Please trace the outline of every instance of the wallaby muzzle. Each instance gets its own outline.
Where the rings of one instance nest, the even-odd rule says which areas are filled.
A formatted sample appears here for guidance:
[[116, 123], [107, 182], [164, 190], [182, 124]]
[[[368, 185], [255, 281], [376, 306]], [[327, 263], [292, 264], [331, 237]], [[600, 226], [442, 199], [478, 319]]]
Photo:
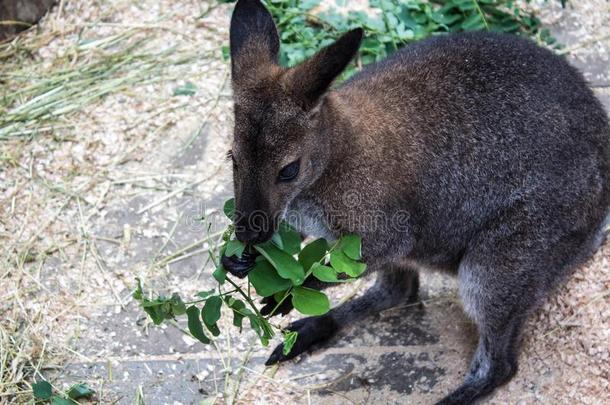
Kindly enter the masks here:
[[269, 214], [261, 210], [256, 210], [246, 214], [238, 214], [235, 231], [237, 239], [243, 243], [252, 244], [259, 244], [267, 241], [272, 237], [274, 230], [274, 222]]
[[[261, 210], [254, 210], [247, 214], [236, 212], [235, 230], [236, 238], [242, 242], [251, 245], [266, 242], [272, 237], [275, 227], [272, 217]], [[239, 278], [243, 278], [254, 268], [257, 252], [249, 245], [240, 257], [234, 256], [227, 257], [223, 255], [221, 261], [224, 268], [233, 275]]]

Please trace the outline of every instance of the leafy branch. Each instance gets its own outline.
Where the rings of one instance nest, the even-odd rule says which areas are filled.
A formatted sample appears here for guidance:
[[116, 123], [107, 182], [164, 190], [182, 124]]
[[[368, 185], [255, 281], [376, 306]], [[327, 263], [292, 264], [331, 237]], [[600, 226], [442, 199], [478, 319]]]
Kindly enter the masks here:
[[[304, 246], [301, 235], [286, 223], [282, 222], [269, 242], [252, 246], [259, 254], [248, 274], [247, 286], [240, 286], [224, 268], [220, 260], [215, 259], [216, 268], [212, 274], [218, 286], [210, 290], [197, 292], [195, 300], [185, 302], [177, 292], [168, 297], [162, 296], [150, 298], [144, 293], [141, 281], [137, 278], [137, 286], [132, 295], [156, 325], [186, 315], [188, 328], [191, 335], [204, 344], [211, 343], [210, 333], [214, 338], [221, 333], [218, 323], [223, 305], [233, 312], [233, 325], [241, 330], [245, 317], [265, 347], [278, 330], [284, 336], [284, 350], [288, 354], [297, 338], [296, 332], [284, 330], [279, 326], [271, 324], [269, 320], [289, 297], [294, 308], [304, 315], [322, 315], [330, 310], [330, 301], [324, 293], [304, 286], [304, 281], [313, 276], [322, 282], [337, 283], [352, 281], [365, 272], [366, 266], [361, 260], [361, 238], [352, 234], [345, 235], [331, 245], [324, 239], [317, 239]], [[223, 242], [216, 257], [233, 256], [241, 258], [248, 247], [234, 237], [234, 227], [231, 223], [223, 234]], [[252, 286], [260, 297], [273, 297], [276, 304], [269, 314], [262, 315], [250, 292]], [[224, 213], [232, 220], [235, 215], [234, 199], [225, 202]], [[233, 287], [227, 291], [221, 290], [225, 282]]]
[[90, 399], [95, 393], [95, 391], [85, 384], [78, 383], [73, 385], [67, 390], [64, 392], [54, 392], [53, 386], [48, 381], [42, 380], [32, 384], [32, 393], [35, 399], [36, 403], [45, 402], [49, 402], [53, 405], [72, 405], [79, 404], [79, 399]]

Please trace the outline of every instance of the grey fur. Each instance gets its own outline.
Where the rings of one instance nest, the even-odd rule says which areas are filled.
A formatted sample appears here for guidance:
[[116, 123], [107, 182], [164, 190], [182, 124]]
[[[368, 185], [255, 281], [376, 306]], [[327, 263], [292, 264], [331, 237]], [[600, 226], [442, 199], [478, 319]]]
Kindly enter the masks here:
[[316, 238], [324, 238], [330, 242], [336, 239], [336, 235], [331, 231], [329, 226], [325, 219], [325, 215], [322, 207], [313, 201], [307, 198], [295, 198], [288, 206], [286, 212], [283, 217], [291, 225], [304, 235]]
[[[412, 299], [416, 284], [411, 268], [435, 269], [458, 275], [465, 310], [479, 328], [479, 345], [465, 383], [439, 403], [446, 404], [473, 403], [509, 380], [516, 372], [522, 325], [541, 300], [596, 248], [610, 204], [610, 130], [607, 116], [580, 73], [560, 57], [520, 37], [491, 33], [468, 33], [439, 36], [406, 46], [388, 59], [368, 67], [337, 89], [328, 89], [330, 82], [356, 53], [363, 32], [355, 29], [299, 66], [287, 70], [277, 65], [277, 37], [269, 14], [257, 0], [239, 0], [231, 25], [235, 100], [234, 181], [241, 240], [254, 243], [269, 239], [277, 220], [291, 205], [308, 218], [306, 232], [316, 223], [335, 236], [352, 232], [362, 235], [364, 257], [372, 271], [379, 271], [380, 282], [370, 293], [319, 318], [307, 318], [292, 326], [301, 332], [290, 358], [368, 313]], [[302, 170], [292, 182], [277, 181], [278, 172], [287, 164], [298, 159]], [[279, 347], [269, 361], [287, 360]], [[266, 221], [250, 220], [262, 212]], [[403, 282], [384, 281], [404, 277]]]

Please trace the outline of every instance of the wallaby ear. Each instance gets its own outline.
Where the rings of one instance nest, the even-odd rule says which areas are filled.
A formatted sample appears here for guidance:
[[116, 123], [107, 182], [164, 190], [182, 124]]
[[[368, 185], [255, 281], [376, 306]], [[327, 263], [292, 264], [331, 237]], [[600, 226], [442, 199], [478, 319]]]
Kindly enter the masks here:
[[254, 74], [248, 70], [260, 68], [272, 64], [277, 64], [280, 43], [276, 27], [270, 13], [259, 0], [238, 0], [233, 12], [230, 27], [230, 51], [232, 63], [232, 80], [240, 79], [240, 76]]
[[301, 104], [304, 109], [308, 110], [314, 107], [330, 86], [334, 79], [342, 72], [358, 51], [363, 35], [363, 31], [360, 27], [348, 32], [342, 36], [334, 43], [318, 51], [314, 56], [302, 63], [288, 70], [286, 75], [287, 87], [292, 96]]

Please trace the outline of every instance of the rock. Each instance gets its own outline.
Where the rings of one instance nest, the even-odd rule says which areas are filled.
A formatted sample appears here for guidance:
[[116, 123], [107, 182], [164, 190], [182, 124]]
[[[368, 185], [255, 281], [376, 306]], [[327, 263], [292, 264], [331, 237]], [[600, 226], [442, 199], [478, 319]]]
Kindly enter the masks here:
[[[0, 40], [8, 38], [27, 28], [31, 25], [36, 23], [48, 12], [55, 2], [55, 0], [0, 0], [0, 21], [6, 22], [0, 26]], [[15, 24], [5, 24], [7, 22], [15, 22]]]

